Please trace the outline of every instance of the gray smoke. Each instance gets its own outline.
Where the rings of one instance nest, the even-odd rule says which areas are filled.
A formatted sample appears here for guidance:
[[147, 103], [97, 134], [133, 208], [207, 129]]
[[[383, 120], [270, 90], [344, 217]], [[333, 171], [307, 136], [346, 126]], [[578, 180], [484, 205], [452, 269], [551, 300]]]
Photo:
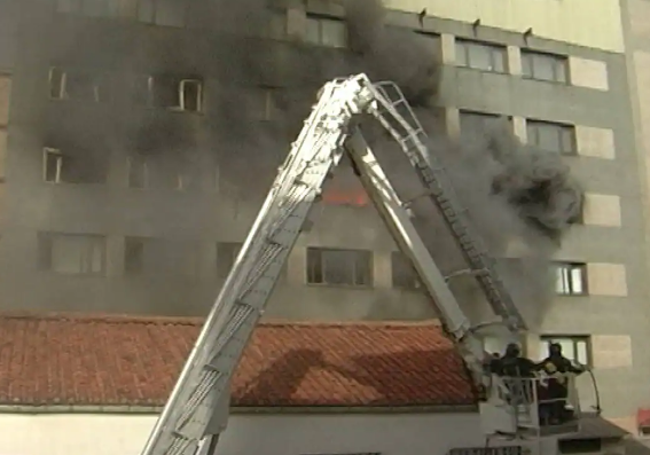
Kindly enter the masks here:
[[[410, 31], [385, 26], [383, 8], [379, 0], [349, 0], [346, 5], [350, 47], [359, 54], [364, 71], [376, 80], [392, 80], [398, 84], [424, 124], [430, 135], [429, 149], [446, 168], [461, 204], [466, 208], [470, 224], [482, 239], [488, 252], [499, 259], [498, 269], [527, 321], [533, 326], [539, 324], [544, 308], [553, 296], [552, 281], [549, 271], [550, 259], [560, 245], [562, 237], [579, 218], [582, 211], [583, 192], [559, 156], [523, 145], [513, 133], [506, 120], [491, 129], [462, 132], [461, 139], [451, 139], [445, 135], [438, 115], [440, 76], [439, 56], [433, 56], [424, 38]], [[438, 211], [427, 201], [417, 201], [413, 208], [431, 254], [444, 272], [451, 275], [467, 267]], [[374, 134], [372, 144], [391, 175], [399, 193], [409, 198], [420, 193], [407, 164], [384, 135]], [[481, 295], [473, 277], [462, 275], [451, 280], [452, 288], [459, 301], [473, 317], [484, 320], [486, 316]]]
[[[132, 98], [110, 92], [112, 110], [100, 119], [81, 114], [73, 131], [87, 131], [82, 148], [97, 150], [98, 160], [104, 160], [110, 150], [127, 150], [159, 162], [165, 170], [183, 166], [205, 169], [205, 158], [220, 165], [221, 184], [251, 202], [262, 201], [294, 137], [300, 130], [322, 82], [363, 71], [374, 80], [392, 80], [400, 86], [429, 133], [431, 153], [444, 163], [471, 220], [492, 255], [502, 257], [510, 253], [512, 243], [520, 245], [519, 260], [498, 263], [517, 302], [524, 307], [530, 320], [535, 320], [551, 294], [548, 263], [563, 235], [581, 212], [582, 194], [559, 157], [523, 146], [505, 126], [497, 131], [475, 131], [459, 140], [446, 137], [440, 92], [441, 64], [428, 39], [409, 30], [385, 25], [385, 10], [378, 0], [342, 0], [339, 5], [345, 12], [349, 36], [349, 52], [303, 45], [298, 40], [264, 45], [249, 36], [267, 28], [273, 13], [266, 0], [214, 0], [210, 2], [193, 2], [203, 23], [194, 25], [216, 30], [212, 35], [206, 31], [179, 33], [179, 46], [170, 46], [153, 38], [143, 40], [122, 31], [98, 30], [93, 26], [67, 34], [70, 40], [49, 51], [61, 64], [93, 68], [121, 68], [126, 64], [136, 73], [152, 72], [201, 76], [210, 75], [205, 94], [208, 117], [177, 117], [165, 111], [132, 109]], [[446, 274], [464, 268], [462, 259], [435, 207], [423, 200], [415, 203], [416, 222], [422, 225], [429, 250]], [[401, 195], [413, 194], [422, 190], [414, 186], [412, 172], [387, 136], [371, 125], [364, 125], [364, 129]], [[162, 293], [148, 297], [148, 284], [143, 285], [141, 302], [128, 302], [128, 311], [160, 311], [174, 314], [197, 313], [197, 307], [188, 307], [187, 286], [180, 290], [166, 283]], [[196, 210], [181, 213], [167, 208], [166, 195], [154, 202], [158, 219], [174, 220], [166, 235], [184, 240], [205, 236], [204, 223], [214, 215], [206, 211], [206, 220], [196, 217]], [[471, 311], [481, 311], [480, 295], [471, 278], [458, 278], [452, 282], [457, 298]], [[262, 92], [254, 87], [273, 87], [274, 97], [274, 122], [260, 122]], [[213, 291], [204, 288], [205, 302], [209, 304]], [[146, 232], [147, 223], [156, 223], [142, 218], [141, 229]], [[172, 303], [161, 309], [161, 296]]]

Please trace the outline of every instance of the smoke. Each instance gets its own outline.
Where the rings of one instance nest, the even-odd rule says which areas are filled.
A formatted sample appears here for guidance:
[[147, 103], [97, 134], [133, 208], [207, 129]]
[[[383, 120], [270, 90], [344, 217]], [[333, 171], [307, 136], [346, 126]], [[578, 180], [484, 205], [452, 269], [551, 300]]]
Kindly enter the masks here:
[[[148, 158], [150, 169], [158, 165], [171, 175], [175, 168], [189, 168], [194, 172], [211, 174], [214, 166], [219, 168], [219, 187], [251, 202], [261, 201], [309, 111], [319, 86], [328, 80], [364, 71], [373, 80], [391, 80], [399, 85], [428, 132], [430, 152], [445, 166], [474, 229], [485, 242], [486, 249], [495, 257], [513, 255], [512, 246], [517, 244], [517, 261], [500, 260], [498, 266], [517, 303], [533, 324], [550, 298], [552, 289], [548, 271], [549, 259], [581, 212], [582, 192], [559, 157], [521, 145], [505, 125], [499, 130], [464, 132], [461, 140], [447, 137], [441, 112], [443, 93], [439, 93], [442, 67], [429, 39], [410, 30], [385, 25], [385, 10], [379, 0], [340, 0], [348, 30], [348, 51], [314, 47], [292, 39], [271, 42], [249, 37], [263, 30], [272, 33], [273, 13], [266, 0], [217, 0], [193, 3], [194, 30], [178, 31], [176, 45], [169, 45], [172, 33], [152, 30], [145, 40], [137, 31], [91, 25], [64, 29], [43, 54], [55, 56], [52, 64], [113, 70], [122, 74], [125, 67], [134, 73], [206, 77], [204, 103], [209, 115], [180, 115], [164, 110], [133, 109], [134, 95], [140, 92], [142, 82], [127, 74], [113, 85], [133, 88], [101, 92], [110, 102], [102, 115], [83, 110], [67, 123], [74, 124], [69, 133], [87, 131], [83, 149], [121, 150]], [[142, 215], [131, 224], [134, 235], [146, 235], [156, 223], [167, 228], [167, 235], [189, 239], [217, 235], [203, 226], [212, 222], [212, 205], [205, 205], [205, 218], [197, 217], [198, 207], [168, 208], [169, 193], [147, 196], [159, 222]], [[437, 209], [424, 198], [414, 202], [415, 221], [422, 229], [429, 250], [444, 273], [451, 274], [466, 267]], [[371, 125], [362, 126], [400, 195], [406, 197], [421, 193], [412, 171], [393, 142]], [[161, 311], [175, 314], [196, 313], [196, 308], [188, 308], [190, 282], [177, 287], [169, 280], [158, 293], [149, 293], [147, 282], [138, 291], [141, 302], [126, 301], [124, 311]], [[461, 276], [450, 281], [458, 299], [476, 318], [484, 318], [481, 296], [472, 277]], [[62, 122], [57, 119], [45, 130], [60, 131]], [[260, 113], [270, 114], [272, 122], [260, 117]], [[199, 294], [212, 295], [204, 288]], [[272, 92], [272, 102], [264, 93]]]
[[[445, 168], [474, 233], [481, 239], [488, 254], [498, 259], [497, 269], [527, 322], [532, 326], [538, 325], [553, 294], [550, 260], [568, 229], [579, 220], [583, 203], [583, 193], [559, 155], [535, 149], [521, 143], [506, 120], [496, 127], [461, 132], [461, 138], [454, 139], [441, 132], [442, 126], [435, 107], [441, 104], [439, 56], [434, 56], [421, 36], [412, 32], [389, 27], [384, 24], [384, 10], [379, 0], [349, 0], [346, 5], [350, 47], [360, 58], [363, 69], [375, 80], [392, 80], [398, 84], [429, 132], [429, 149]], [[444, 274], [457, 276], [449, 281], [459, 302], [476, 321], [484, 321], [488, 317], [481, 293], [472, 275], [457, 274], [467, 267], [440, 213], [426, 197], [411, 205], [418, 225], [429, 250]], [[423, 193], [406, 161], [384, 135], [374, 134], [370, 141], [401, 196], [409, 200]]]

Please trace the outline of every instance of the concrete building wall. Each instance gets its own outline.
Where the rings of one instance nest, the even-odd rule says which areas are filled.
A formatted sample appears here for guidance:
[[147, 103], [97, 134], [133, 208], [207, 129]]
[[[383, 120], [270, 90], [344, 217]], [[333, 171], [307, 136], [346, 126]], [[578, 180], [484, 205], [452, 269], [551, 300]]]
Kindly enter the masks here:
[[[235, 455], [261, 452], [272, 455], [339, 454], [379, 453], [383, 455], [405, 455], [446, 454], [453, 448], [484, 448], [485, 441], [480, 431], [477, 414], [344, 414], [322, 415], [233, 415], [227, 429], [220, 439], [217, 451], [218, 455]], [[2, 414], [0, 419], [4, 432], [0, 442], [0, 452], [24, 455], [40, 455], [45, 447], [51, 455], [73, 455], [91, 453], [99, 455], [119, 453], [125, 455], [136, 455], [140, 453], [155, 422], [155, 415], [45, 414], [38, 415]], [[602, 452], [590, 453], [622, 453], [619, 441], [603, 442]], [[506, 441], [492, 441], [491, 447], [513, 444]], [[556, 448], [550, 448], [544, 455], [560, 454]], [[535, 445], [528, 448], [537, 454]]]
[[[650, 91], [648, 87], [650, 83], [650, 29], [645, 18], [650, 12], [650, 5], [647, 1], [635, 0], [626, 0], [622, 2], [622, 20], [625, 44], [625, 54], [628, 73], [628, 82], [630, 89], [631, 110], [635, 127], [633, 137], [639, 164], [637, 170], [640, 182], [641, 205], [638, 210], [645, 218], [644, 242], [641, 248], [645, 255], [647, 264], [650, 260], [650, 207], [648, 203], [648, 197], [650, 188], [649, 167], [648, 159], [650, 152], [650, 109], [648, 105], [650, 101]], [[648, 357], [642, 345], [632, 344], [635, 366], [640, 360], [645, 363]], [[635, 318], [642, 324], [646, 326], [650, 323], [650, 318], [647, 311], [635, 311]], [[634, 432], [638, 431], [636, 416], [629, 416], [624, 423]], [[635, 403], [638, 408], [647, 408], [650, 404], [650, 397], [644, 396]]]

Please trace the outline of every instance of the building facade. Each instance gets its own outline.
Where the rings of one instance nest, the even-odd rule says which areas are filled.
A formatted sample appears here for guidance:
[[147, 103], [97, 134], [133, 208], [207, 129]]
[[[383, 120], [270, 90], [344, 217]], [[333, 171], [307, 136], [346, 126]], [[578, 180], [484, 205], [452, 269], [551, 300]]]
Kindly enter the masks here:
[[[235, 8], [218, 15], [207, 2], [108, 1], [25, 0], [19, 3], [31, 14], [21, 14], [12, 66], [0, 78], [0, 164], [4, 183], [0, 183], [0, 301], [3, 309], [37, 309], [204, 315], [234, 259], [289, 142], [309, 110], [315, 88], [325, 78], [337, 75], [337, 63], [346, 50], [346, 30], [341, 7], [320, 1], [278, 3], [271, 13], [250, 17]], [[650, 404], [647, 382], [650, 364], [645, 348], [648, 249], [646, 213], [647, 183], [643, 134], [644, 44], [643, 0], [630, 1], [622, 11], [616, 0], [577, 0], [570, 2], [511, 1], [506, 14], [500, 1], [392, 0], [387, 3], [387, 24], [419, 32], [431, 40], [431, 59], [442, 58], [441, 100], [445, 127], [450, 135], [462, 133], [463, 126], [506, 115], [520, 140], [561, 155], [586, 188], [586, 202], [581, 225], [574, 227], [557, 256], [558, 295], [527, 344], [531, 356], [537, 358], [551, 339], [563, 343], [566, 355], [594, 367], [605, 415], [633, 430], [637, 408]], [[277, 318], [334, 320], [349, 319], [424, 319], [436, 316], [432, 305], [422, 296], [380, 220], [345, 168], [337, 185], [326, 192], [308, 232], [304, 233], [293, 251], [266, 315]], [[206, 152], [225, 135], [240, 155]], [[229, 27], [241, 28], [249, 38], [235, 41]], [[263, 161], [256, 152], [273, 149]], [[250, 144], [241, 138], [256, 135]], [[155, 154], [161, 148], [175, 153]], [[585, 377], [585, 393], [592, 389]], [[421, 24], [417, 15], [426, 8]]]

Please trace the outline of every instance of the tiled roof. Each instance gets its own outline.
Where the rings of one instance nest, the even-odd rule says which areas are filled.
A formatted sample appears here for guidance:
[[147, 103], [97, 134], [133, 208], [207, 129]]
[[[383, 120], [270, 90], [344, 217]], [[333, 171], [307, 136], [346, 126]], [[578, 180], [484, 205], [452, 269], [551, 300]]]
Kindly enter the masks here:
[[[432, 323], [404, 324], [364, 323], [351, 324], [265, 323], [257, 328], [234, 377], [232, 405], [241, 407], [294, 406], [408, 406], [463, 405], [475, 403], [472, 386], [461, 360], [438, 326]], [[158, 406], [164, 403], [199, 331], [202, 320], [183, 318], [57, 315], [0, 315], [0, 405], [29, 405]]]

